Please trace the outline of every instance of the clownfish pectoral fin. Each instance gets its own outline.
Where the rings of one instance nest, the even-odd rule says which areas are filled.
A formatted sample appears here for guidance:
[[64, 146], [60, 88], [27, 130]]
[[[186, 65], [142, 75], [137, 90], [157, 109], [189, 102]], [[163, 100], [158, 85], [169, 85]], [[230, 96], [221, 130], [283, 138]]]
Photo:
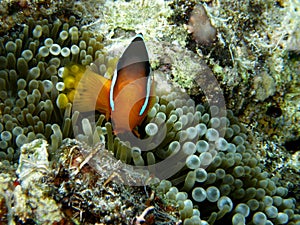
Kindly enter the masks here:
[[[130, 77], [128, 77], [128, 80], [139, 79], [144, 77], [147, 78], [146, 90], [146, 94], [145, 99], [143, 105], [140, 110], [139, 115], [142, 115], [145, 111], [148, 105], [152, 84], [151, 86], [152, 81], [151, 76], [151, 68], [149, 60], [148, 51], [145, 44], [144, 39], [142, 34], [137, 34], [133, 39], [120, 58], [117, 64], [112, 80], [109, 97], [110, 107], [113, 112], [115, 108], [115, 104], [114, 100], [116, 93], [114, 92], [116, 87], [118, 86], [118, 81], [120, 74], [119, 74], [121, 70], [125, 70], [130, 67], [130, 71], [134, 71], [132, 67], [136, 65], [140, 68], [142, 64], [143, 69], [143, 75], [139, 72], [136, 74], [130, 74]], [[129, 75], [125, 71], [123, 74]], [[126, 78], [122, 78], [123, 80]]]
[[111, 84], [110, 80], [94, 72], [88, 67], [84, 73], [76, 88], [74, 100], [73, 105], [73, 109], [80, 112], [85, 112], [97, 110], [102, 113], [106, 115], [106, 119], [108, 119], [110, 114], [109, 97], [109, 89]]

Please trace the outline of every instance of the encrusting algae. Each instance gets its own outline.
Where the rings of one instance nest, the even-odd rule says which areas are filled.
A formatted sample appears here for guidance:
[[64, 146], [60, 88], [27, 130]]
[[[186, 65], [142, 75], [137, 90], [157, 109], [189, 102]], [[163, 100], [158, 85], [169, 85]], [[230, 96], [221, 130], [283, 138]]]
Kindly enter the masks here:
[[[176, 6], [184, 5], [182, 1], [172, 2], [173, 12], [166, 4], [157, 1], [153, 3], [158, 10], [153, 19], [148, 14], [154, 13], [146, 0], [141, 3], [135, 0], [129, 2], [119, 1], [100, 3], [95, 7], [109, 7], [102, 15], [110, 18], [105, 21], [102, 17], [93, 24], [82, 27], [74, 15], [67, 19], [53, 20], [37, 20], [29, 19], [24, 27], [18, 27], [7, 35], [0, 38], [0, 149], [0, 217], [4, 223], [25, 223], [48, 224], [66, 223], [75, 224], [143, 224], [300, 224], [300, 218], [297, 194], [292, 192], [292, 186], [284, 183], [256, 154], [267, 147], [258, 148], [255, 139], [234, 115], [235, 111], [229, 110], [219, 105], [200, 102], [198, 81], [205, 80], [201, 75], [210, 71], [209, 65], [219, 78], [226, 94], [236, 75], [241, 75], [242, 82], [238, 88], [247, 87], [247, 77], [258, 70], [247, 63], [255, 58], [245, 56], [246, 45], [229, 53], [241, 38], [238, 27], [231, 28], [231, 20], [221, 22], [228, 9], [236, 21], [236, 7], [223, 7], [219, 17], [215, 14], [218, 7], [236, 3], [209, 1], [201, 6], [191, 3], [180, 9], [192, 12], [194, 5], [203, 9], [217, 32], [217, 37], [210, 40], [213, 44], [198, 48], [195, 54], [182, 47], [186, 43], [193, 43], [192, 39], [185, 39], [187, 35], [183, 25], [170, 26], [171, 14], [180, 11]], [[135, 128], [140, 138], [133, 135], [128, 139], [114, 132], [114, 124], [105, 111], [86, 113], [74, 110], [74, 101], [83, 76], [87, 73], [112, 79], [120, 54], [110, 55], [103, 46], [124, 34], [133, 37], [129, 30], [143, 33], [149, 50], [150, 64], [154, 64], [155, 96], [153, 105], [141, 123]], [[257, 92], [253, 97], [262, 105], [276, 94], [285, 82], [277, 83], [278, 66], [257, 74], [253, 87]], [[177, 81], [195, 96], [195, 102], [181, 89], [170, 85], [170, 79]], [[141, 21], [128, 22], [130, 15], [119, 16], [129, 7]], [[251, 20], [256, 18], [255, 11], [242, 7], [241, 16], [245, 20], [247, 12]], [[236, 95], [233, 89], [230, 105], [241, 97], [247, 102], [251, 97]], [[276, 61], [282, 59], [277, 54], [281, 45], [272, 54], [264, 52], [262, 56], [275, 57]], [[266, 4], [253, 1], [264, 9], [275, 9], [268, 0]], [[281, 1], [282, 8], [296, 4], [291, 1]], [[288, 41], [291, 51], [296, 52], [291, 45], [297, 41], [289, 36]], [[89, 9], [83, 2], [75, 14]], [[265, 82], [273, 83], [272, 90], [266, 91]], [[223, 43], [221, 53], [218, 59], [216, 47]], [[96, 26], [105, 36], [91, 32]], [[132, 10], [132, 3], [139, 6], [137, 11]], [[297, 164], [289, 160], [289, 164], [297, 168]], [[225, 64], [234, 58], [231, 67]], [[185, 17], [187, 25], [188, 16], [183, 13], [180, 18]], [[272, 111], [271, 105], [267, 114], [275, 115]], [[199, 55], [203, 56], [209, 66], [201, 59]], [[246, 41], [251, 30], [245, 33]], [[144, 27], [135, 23], [151, 25]], [[114, 18], [120, 18], [114, 25]], [[111, 106], [109, 100], [104, 104]], [[107, 94], [111, 85], [107, 85]]]

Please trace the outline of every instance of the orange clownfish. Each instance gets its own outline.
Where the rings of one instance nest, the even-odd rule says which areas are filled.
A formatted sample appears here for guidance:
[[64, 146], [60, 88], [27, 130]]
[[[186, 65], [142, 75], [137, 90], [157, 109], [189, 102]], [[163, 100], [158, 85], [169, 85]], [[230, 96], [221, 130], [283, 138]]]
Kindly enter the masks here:
[[130, 44], [125, 50], [118, 62], [112, 78], [112, 80], [106, 78], [94, 72], [88, 67], [78, 85], [74, 99], [73, 106], [75, 110], [82, 112], [96, 110], [106, 115], [106, 119], [111, 119], [113, 126], [114, 134], [123, 133], [129, 131], [133, 131], [136, 126], [140, 125], [150, 109], [153, 105], [154, 101], [153, 92], [154, 88], [152, 75], [152, 71], [150, 66], [148, 53], [142, 34], [137, 34]]

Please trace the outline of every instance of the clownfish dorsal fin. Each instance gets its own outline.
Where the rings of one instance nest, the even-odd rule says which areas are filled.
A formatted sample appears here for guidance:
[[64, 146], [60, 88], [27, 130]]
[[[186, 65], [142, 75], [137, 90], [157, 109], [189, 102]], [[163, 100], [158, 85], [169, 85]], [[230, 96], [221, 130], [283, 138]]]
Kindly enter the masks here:
[[113, 76], [110, 90], [110, 94], [109, 98], [111, 110], [114, 111], [115, 107], [114, 102], [114, 92], [115, 86], [117, 82], [119, 71], [124, 68], [133, 64], [139, 63], [143, 63], [145, 67], [145, 77], [147, 77], [146, 94], [144, 102], [140, 110], [139, 115], [141, 116], [145, 111], [149, 103], [149, 99], [151, 90], [151, 86], [152, 82], [151, 75], [152, 71], [150, 66], [148, 53], [144, 40], [143, 35], [140, 33], [135, 36], [120, 58], [118, 62]]

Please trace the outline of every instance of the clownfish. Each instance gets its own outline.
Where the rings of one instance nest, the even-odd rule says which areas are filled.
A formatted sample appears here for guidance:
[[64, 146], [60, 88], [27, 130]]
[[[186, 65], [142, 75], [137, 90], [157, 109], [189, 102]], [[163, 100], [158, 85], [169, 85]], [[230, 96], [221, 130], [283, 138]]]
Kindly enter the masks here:
[[129, 131], [133, 132], [138, 136], [140, 135], [133, 129], [137, 126], [140, 125], [146, 116], [149, 110], [154, 105], [154, 83], [148, 53], [142, 34], [138, 34], [133, 39], [121, 56], [117, 64], [111, 80], [106, 78], [103, 76], [94, 72], [88, 66], [84, 73], [76, 89], [73, 105], [74, 109], [80, 112], [84, 112], [96, 110], [104, 114], [107, 120], [111, 119], [113, 130], [115, 134], [123, 133]]

